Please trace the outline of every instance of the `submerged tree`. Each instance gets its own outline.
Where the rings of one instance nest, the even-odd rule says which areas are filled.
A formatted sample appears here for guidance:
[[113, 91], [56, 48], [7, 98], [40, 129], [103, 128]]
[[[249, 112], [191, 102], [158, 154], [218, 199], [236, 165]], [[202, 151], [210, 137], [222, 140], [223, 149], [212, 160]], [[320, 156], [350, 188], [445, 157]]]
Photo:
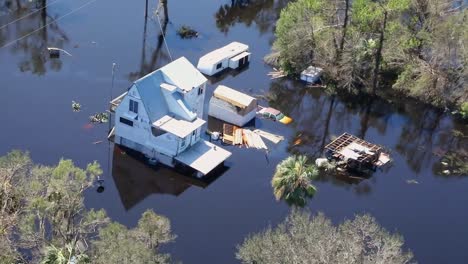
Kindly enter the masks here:
[[383, 94], [382, 88], [390, 88], [433, 104], [440, 106], [454, 104], [460, 109], [462, 103], [468, 101], [468, 94], [464, 80], [467, 75], [467, 54], [465, 46], [468, 39], [466, 19], [468, 12], [461, 1], [445, 0], [358, 0], [354, 1], [344, 0], [300, 0], [289, 3], [282, 12], [275, 31], [276, 39], [272, 49], [272, 55], [267, 57], [267, 62], [275, 62], [285, 71], [291, 74], [297, 74], [311, 64], [324, 68], [324, 80], [341, 90], [356, 93], [363, 91], [375, 94]]
[[94, 251], [93, 254], [95, 256], [92, 262], [98, 264], [115, 263], [169, 263], [170, 259], [168, 255], [158, 253], [157, 250], [161, 244], [173, 241], [175, 237], [171, 232], [170, 222], [167, 218], [156, 214], [151, 210], [147, 210], [142, 216], [138, 223], [137, 227], [129, 230], [124, 226], [117, 223], [113, 223], [99, 231], [99, 239], [93, 242]]
[[[33, 164], [28, 154], [18, 151], [13, 151], [4, 157], [0, 157], [0, 263], [46, 263], [50, 264], [69, 263], [123, 263], [119, 261], [111, 261], [111, 255], [127, 254], [132, 247], [137, 251], [133, 254], [137, 255], [144, 249], [152, 261], [132, 261], [127, 263], [165, 263], [170, 257], [157, 252], [160, 245], [175, 240], [171, 232], [169, 219], [150, 211], [145, 212], [140, 220], [137, 228], [129, 230], [117, 224], [111, 224], [104, 210], [87, 209], [84, 205], [84, 192], [93, 186], [94, 179], [103, 172], [97, 162], [90, 163], [85, 169], [77, 168], [71, 160], [61, 160], [56, 166], [48, 167]], [[108, 234], [114, 229], [118, 230], [112, 238]], [[99, 233], [99, 241], [94, 237]], [[117, 241], [110, 241], [111, 238]]]
[[236, 257], [244, 263], [318, 263], [346, 263], [350, 264], [375, 263], [389, 263], [398, 264], [411, 263], [414, 255], [409, 251], [405, 252], [403, 249], [404, 241], [402, 236], [390, 233], [378, 224], [374, 218], [369, 215], [358, 215], [352, 220], [348, 220], [336, 227], [322, 213], [311, 217], [310, 213], [294, 210], [287, 218], [275, 228], [271, 228], [246, 238], [242, 244], [238, 246]]
[[271, 183], [274, 190], [274, 194], [277, 200], [284, 200], [291, 205], [304, 206], [306, 203], [308, 198], [313, 197], [316, 191], [316, 187], [311, 182], [311, 180], [318, 176], [318, 171], [316, 167], [307, 163], [307, 156], [294, 156], [289, 157], [278, 164]]

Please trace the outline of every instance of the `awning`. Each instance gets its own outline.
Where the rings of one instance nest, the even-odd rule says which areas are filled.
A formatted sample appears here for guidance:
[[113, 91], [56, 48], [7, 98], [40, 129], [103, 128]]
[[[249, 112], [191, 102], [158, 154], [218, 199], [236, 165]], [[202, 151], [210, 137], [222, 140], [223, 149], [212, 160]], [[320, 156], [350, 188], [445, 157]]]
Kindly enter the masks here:
[[199, 142], [192, 146], [182, 153], [175, 157], [175, 159], [189, 166], [205, 175], [207, 174], [224, 161], [231, 156], [231, 152], [204, 140], [200, 140]]
[[166, 115], [161, 118], [153, 123], [153, 126], [162, 130], [168, 132], [177, 136], [181, 138], [184, 138], [189, 135], [194, 131], [207, 122], [202, 119], [198, 118], [191, 122], [189, 121], [176, 119], [167, 115]]

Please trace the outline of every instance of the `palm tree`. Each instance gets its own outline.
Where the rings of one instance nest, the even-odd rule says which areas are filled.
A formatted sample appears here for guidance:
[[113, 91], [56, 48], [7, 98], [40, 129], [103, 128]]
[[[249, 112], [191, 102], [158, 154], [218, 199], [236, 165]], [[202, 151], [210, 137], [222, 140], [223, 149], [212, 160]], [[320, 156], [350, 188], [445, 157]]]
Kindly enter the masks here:
[[317, 189], [311, 182], [311, 180], [318, 176], [318, 169], [313, 165], [307, 164], [307, 157], [302, 155], [299, 156], [293, 155], [284, 160], [277, 165], [275, 173], [272, 179], [272, 185], [276, 199], [279, 200], [283, 199], [290, 205], [296, 205], [302, 207], [306, 204], [307, 198], [313, 197]]

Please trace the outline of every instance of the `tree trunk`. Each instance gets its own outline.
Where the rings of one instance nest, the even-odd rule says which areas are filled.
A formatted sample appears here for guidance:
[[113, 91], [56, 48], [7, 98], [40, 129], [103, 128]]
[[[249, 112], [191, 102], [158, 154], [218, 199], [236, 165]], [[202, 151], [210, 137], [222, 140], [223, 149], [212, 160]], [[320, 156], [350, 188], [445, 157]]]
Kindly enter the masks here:
[[387, 20], [387, 10], [384, 9], [384, 17], [381, 30], [380, 33], [379, 43], [378, 48], [376, 54], [375, 64], [373, 80], [372, 92], [375, 95], [378, 84], [378, 77], [380, 69], [381, 60], [382, 56], [382, 52], [384, 39], [385, 32]]
[[340, 42], [339, 49], [337, 53], [336, 62], [338, 63], [341, 59], [342, 54], [344, 49], [344, 43], [346, 38], [347, 32], [347, 28], [349, 17], [349, 1], [351, 0], [345, 0], [345, 14], [342, 29], [342, 34]]
[[368, 102], [366, 102], [367, 104], [364, 114], [361, 118], [360, 123], [360, 129], [358, 135], [358, 137], [364, 139], [366, 135], [367, 131], [369, 127], [369, 122], [371, 109], [373, 104], [374, 99], [372, 99]]

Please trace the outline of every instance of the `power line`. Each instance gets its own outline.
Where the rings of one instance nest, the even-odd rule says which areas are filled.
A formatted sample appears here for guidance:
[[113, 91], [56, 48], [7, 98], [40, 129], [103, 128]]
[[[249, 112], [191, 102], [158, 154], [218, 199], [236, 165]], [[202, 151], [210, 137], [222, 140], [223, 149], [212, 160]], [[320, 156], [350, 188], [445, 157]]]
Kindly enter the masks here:
[[[161, 1], [159, 1], [157, 11], [155, 13], [158, 19], [158, 23], [160, 27], [161, 33], [163, 37], [163, 40], [165, 44], [168, 54], [171, 60], [172, 61], [173, 61], [168, 45], [166, 40], [165, 33], [163, 30], [160, 20], [161, 20], [159, 16], [159, 12]], [[168, 19], [166, 16], [165, 19]], [[167, 8], [167, 7], [168, 6], [164, 7]]]
[[6, 24], [2, 26], [0, 26], [0, 30], [6, 27], [11, 24], [16, 23], [16, 22], [21, 20], [32, 15], [58, 2], [62, 0], [57, 0], [53, 2], [46, 5], [41, 8], [34, 11], [21, 17]]
[[21, 40], [31, 35], [48, 26], [62, 19], [67, 16], [72, 14], [78, 11], [92, 3], [98, 1], [96, 0], [91, 0], [86, 3], [64, 15], [50, 22], [43, 26], [42, 26], [35, 30], [19, 38], [9, 42], [4, 45], [0, 47], [0, 49], [7, 47], [15, 43], [16, 42]]

